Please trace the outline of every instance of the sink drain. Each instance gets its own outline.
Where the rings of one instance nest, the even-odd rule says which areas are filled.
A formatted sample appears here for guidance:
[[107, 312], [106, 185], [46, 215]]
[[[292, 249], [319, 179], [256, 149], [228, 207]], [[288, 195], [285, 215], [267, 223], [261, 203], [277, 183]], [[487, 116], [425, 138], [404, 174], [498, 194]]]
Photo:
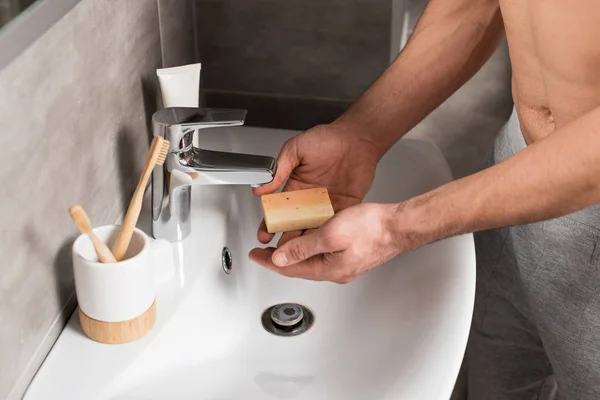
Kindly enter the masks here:
[[278, 336], [295, 336], [305, 332], [309, 329], [314, 321], [313, 313], [307, 308], [299, 304], [293, 303], [284, 303], [275, 305], [266, 309], [262, 314], [261, 321], [264, 328], [269, 332]]

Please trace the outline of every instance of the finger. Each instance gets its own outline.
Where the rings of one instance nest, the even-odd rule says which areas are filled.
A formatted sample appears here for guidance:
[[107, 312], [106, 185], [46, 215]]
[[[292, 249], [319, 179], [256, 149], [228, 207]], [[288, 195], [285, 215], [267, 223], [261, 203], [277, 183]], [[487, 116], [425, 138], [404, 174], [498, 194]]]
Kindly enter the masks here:
[[266, 244], [270, 242], [273, 238], [276, 235], [267, 232], [266, 224], [264, 220], [265, 219], [263, 219], [260, 224], [258, 229], [257, 236], [258, 239], [261, 243]]
[[308, 230], [296, 231], [291, 231], [283, 233], [277, 244], [277, 247], [280, 247], [287, 242], [292, 239], [303, 235], [309, 234], [315, 231], [317, 229], [306, 229]]
[[291, 173], [300, 163], [296, 147], [296, 138], [292, 138], [285, 143], [282, 148], [277, 160], [277, 168], [275, 176], [271, 182], [257, 188], [253, 189], [254, 194], [258, 196], [275, 192], [283, 183], [287, 179]]
[[[316, 229], [310, 229], [303, 231], [294, 231], [284, 232], [277, 243], [277, 247], [279, 247], [288, 241], [292, 239], [300, 236], [314, 231]], [[260, 223], [257, 234], [258, 239], [261, 243], [265, 244], [269, 243], [273, 238], [275, 234], [268, 233], [264, 219]]]
[[279, 267], [272, 264], [264, 266], [267, 268], [283, 276], [294, 278], [308, 279], [309, 280], [318, 281], [331, 280], [328, 276], [327, 269], [323, 264], [321, 254], [299, 263], [286, 267]]
[[258, 264], [279, 274], [285, 276], [316, 280], [322, 280], [319, 272], [322, 268], [319, 267], [319, 261], [316, 256], [311, 259], [289, 267], [279, 267], [272, 263], [272, 255], [275, 251], [275, 248], [270, 247], [268, 248], [255, 248], [250, 251], [249, 256], [250, 259]]
[[288, 241], [281, 246], [273, 253], [272, 260], [275, 265], [279, 267], [282, 267], [296, 264], [309, 259], [311, 257], [321, 253], [327, 252], [329, 250], [322, 246], [321, 233], [323, 231], [315, 230], [314, 232], [294, 238]]
[[335, 270], [325, 264], [323, 255], [318, 255], [294, 265], [286, 267], [279, 267], [273, 264], [272, 259], [272, 255], [275, 250], [274, 248], [268, 248], [264, 249], [256, 248], [250, 251], [249, 256], [251, 260], [264, 267], [283, 276], [294, 278], [298, 278], [319, 281], [336, 281]]
[[301, 236], [303, 233], [303, 231], [291, 231], [287, 232], [284, 232], [279, 240], [276, 247], [280, 247], [287, 242], [292, 239]]
[[274, 252], [276, 248], [270, 247], [266, 248], [254, 248], [249, 252], [248, 256], [251, 260], [260, 265], [266, 267], [273, 266], [271, 259]]

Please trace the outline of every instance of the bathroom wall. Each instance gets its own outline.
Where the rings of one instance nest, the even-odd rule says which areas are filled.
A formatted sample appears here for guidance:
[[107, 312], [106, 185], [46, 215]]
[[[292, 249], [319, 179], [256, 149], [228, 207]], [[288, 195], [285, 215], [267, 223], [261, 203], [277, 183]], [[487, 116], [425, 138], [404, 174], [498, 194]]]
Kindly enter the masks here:
[[194, 7], [193, 0], [158, 0], [159, 8], [159, 14], [163, 67], [169, 67], [188, 64], [198, 62], [196, 46], [194, 13], [193, 12]]
[[301, 129], [332, 120], [338, 115], [377, 78], [389, 63], [392, 0], [212, 0], [194, 0], [198, 55], [203, 62], [202, 85], [206, 106], [243, 107], [249, 110], [247, 123], [251, 125]]
[[[19, 399], [75, 307], [75, 302], [70, 247], [77, 231], [66, 210], [72, 203], [80, 203], [85, 207], [94, 225], [113, 223], [123, 212], [135, 185], [149, 142], [149, 118], [156, 107], [155, 68], [185, 60], [187, 56], [194, 53], [191, 2], [184, 0], [112, 0], [83, 0], [15, 60], [0, 71], [0, 147], [4, 152], [0, 178], [2, 192], [0, 224], [0, 399]], [[181, 37], [190, 37], [186, 49]]]

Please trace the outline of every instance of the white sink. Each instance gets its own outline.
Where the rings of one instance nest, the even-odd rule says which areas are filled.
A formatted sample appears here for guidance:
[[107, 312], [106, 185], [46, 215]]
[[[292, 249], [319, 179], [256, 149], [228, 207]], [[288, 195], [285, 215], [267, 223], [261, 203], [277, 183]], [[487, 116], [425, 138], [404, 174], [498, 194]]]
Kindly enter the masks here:
[[[185, 241], [173, 245], [176, 255], [176, 276], [159, 288], [157, 299], [158, 318], [155, 328], [141, 340], [125, 345], [103, 345], [87, 339], [80, 330], [77, 314], [73, 315], [29, 388], [25, 399], [173, 399], [241, 400], [294, 399], [305, 400], [448, 399], [459, 370], [470, 326], [475, 288], [475, 257], [472, 235], [448, 239], [398, 257], [347, 285], [315, 282], [281, 277], [249, 261], [246, 253], [258, 244], [255, 233], [261, 217], [259, 202], [247, 187], [193, 187], [192, 234]], [[452, 179], [449, 169], [438, 149], [425, 141], [401, 140], [382, 160], [367, 200], [377, 202], [397, 202], [428, 190]], [[253, 128], [233, 128], [204, 133], [201, 142], [212, 148], [276, 156], [281, 144], [294, 133]], [[315, 322], [307, 332], [295, 337], [281, 337], [268, 333], [261, 325], [261, 313], [270, 306], [286, 302], [301, 303], [314, 313]], [[225, 274], [221, 265], [221, 252], [226, 245], [234, 255], [231, 274]]]

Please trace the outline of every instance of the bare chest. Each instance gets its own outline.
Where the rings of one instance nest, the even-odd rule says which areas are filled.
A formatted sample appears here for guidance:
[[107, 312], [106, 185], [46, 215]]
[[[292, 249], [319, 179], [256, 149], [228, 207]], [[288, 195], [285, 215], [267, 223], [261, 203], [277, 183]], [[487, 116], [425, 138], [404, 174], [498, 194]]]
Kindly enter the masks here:
[[541, 138], [600, 104], [600, 0], [500, 0], [508, 39], [513, 70], [513, 96], [520, 113], [525, 133], [531, 136], [531, 141]]

